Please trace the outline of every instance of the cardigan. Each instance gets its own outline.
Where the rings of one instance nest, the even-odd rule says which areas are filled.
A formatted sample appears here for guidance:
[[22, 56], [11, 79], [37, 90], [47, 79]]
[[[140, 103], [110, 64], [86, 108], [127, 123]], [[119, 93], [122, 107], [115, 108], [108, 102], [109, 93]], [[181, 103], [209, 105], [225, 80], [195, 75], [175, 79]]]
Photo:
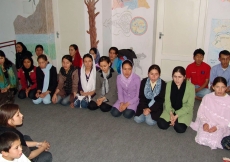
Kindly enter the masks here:
[[[117, 92], [116, 80], [118, 73], [111, 68], [110, 71], [110, 73], [108, 77], [109, 88], [109, 92], [108, 93], [104, 95], [108, 101], [106, 103], [112, 106], [117, 100], [118, 97]], [[94, 96], [92, 100], [96, 102], [97, 99], [101, 97], [102, 97], [101, 93], [102, 91], [102, 85], [104, 80], [102, 72], [102, 70], [100, 70], [96, 72], [96, 86], [95, 91], [96, 95]]]
[[189, 126], [192, 120], [193, 116], [193, 110], [195, 99], [195, 88], [193, 84], [189, 81], [186, 81], [186, 86], [184, 95], [182, 101], [182, 106], [179, 110], [175, 111], [173, 107], [172, 108], [170, 99], [171, 91], [171, 87], [172, 81], [168, 82], [166, 87], [165, 102], [165, 107], [161, 116], [159, 117], [165, 119], [168, 123], [170, 120], [170, 111], [171, 111], [177, 115], [178, 115], [178, 123], [182, 123], [187, 125], [188, 126]]
[[[52, 66], [50, 70], [50, 78], [49, 82], [48, 91], [52, 92], [50, 93], [51, 97], [52, 97], [56, 89], [57, 85], [57, 74], [56, 67]], [[43, 87], [44, 78], [44, 74], [40, 67], [37, 67], [36, 72], [37, 85], [37, 89], [42, 91]]]
[[[77, 93], [78, 91], [78, 81], [79, 83], [78, 69], [75, 69], [72, 74], [72, 93], [75, 93], [73, 92]], [[59, 74], [58, 84], [57, 89], [58, 89], [60, 90], [58, 94], [59, 95], [63, 97], [65, 96], [65, 90], [63, 89], [65, 80], [66, 80], [66, 77], [61, 74], [61, 71]]]
[[[24, 72], [22, 68], [20, 68], [18, 76], [19, 75], [20, 77], [20, 81], [22, 91], [23, 90], [27, 90], [25, 89], [29, 87], [27, 85], [28, 85]], [[34, 66], [33, 70], [29, 73], [31, 79], [33, 83], [34, 84], [30, 86], [31, 89], [33, 89], [37, 88], [36, 72], [36, 67]]]
[[120, 78], [121, 78], [121, 74], [117, 76], [117, 82], [118, 96], [118, 100], [116, 102], [113, 106], [114, 107], [118, 109], [119, 109], [120, 105], [121, 101], [122, 102], [124, 103], [129, 102], [130, 105], [126, 108], [129, 109], [134, 110], [136, 113], [137, 106], [139, 102], [139, 97], [140, 81], [140, 77], [134, 73], [133, 72], [132, 80], [127, 87], [122, 82]]
[[143, 114], [143, 109], [148, 108], [152, 111], [150, 112], [152, 119], [156, 121], [158, 120], [163, 111], [163, 106], [165, 99], [165, 94], [166, 84], [164, 80], [161, 80], [161, 88], [160, 93], [156, 96], [154, 98], [155, 102], [150, 108], [148, 105], [150, 101], [151, 103], [151, 99], [147, 99], [145, 96], [144, 91], [145, 85], [148, 78], [149, 77], [145, 78], [141, 81], [139, 96], [139, 104], [137, 108], [137, 110], [135, 116], [141, 116], [139, 115]]

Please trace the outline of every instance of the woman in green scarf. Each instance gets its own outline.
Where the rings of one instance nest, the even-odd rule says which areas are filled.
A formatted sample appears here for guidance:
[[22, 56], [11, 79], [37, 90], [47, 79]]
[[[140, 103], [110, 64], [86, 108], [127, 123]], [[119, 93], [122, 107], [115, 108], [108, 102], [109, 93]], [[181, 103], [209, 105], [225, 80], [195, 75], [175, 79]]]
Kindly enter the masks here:
[[7, 59], [4, 52], [0, 50], [0, 106], [7, 103], [13, 103], [14, 101], [14, 96], [17, 91], [17, 74], [16, 69], [13, 63]]

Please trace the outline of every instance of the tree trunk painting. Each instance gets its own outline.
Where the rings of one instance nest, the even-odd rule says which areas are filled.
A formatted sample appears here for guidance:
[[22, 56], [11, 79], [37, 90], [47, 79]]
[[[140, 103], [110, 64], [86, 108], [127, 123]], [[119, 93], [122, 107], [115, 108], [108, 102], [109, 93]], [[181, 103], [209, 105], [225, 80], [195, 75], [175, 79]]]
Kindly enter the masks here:
[[90, 39], [91, 47], [93, 47], [97, 48], [97, 46], [99, 42], [99, 40], [97, 40], [97, 36], [96, 21], [95, 22], [96, 17], [99, 13], [100, 12], [95, 13], [96, 7], [95, 8], [96, 3], [100, 0], [84, 0], [84, 2], [86, 5], [88, 9], [89, 19], [89, 30], [85, 32], [87, 32], [90, 36]]

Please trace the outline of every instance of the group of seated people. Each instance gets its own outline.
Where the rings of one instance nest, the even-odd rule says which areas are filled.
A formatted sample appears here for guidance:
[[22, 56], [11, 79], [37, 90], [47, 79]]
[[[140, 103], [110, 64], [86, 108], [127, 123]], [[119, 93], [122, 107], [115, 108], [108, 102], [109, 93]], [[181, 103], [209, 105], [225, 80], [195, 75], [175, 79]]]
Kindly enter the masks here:
[[[177, 133], [184, 133], [189, 126], [197, 132], [195, 139], [197, 143], [211, 147], [212, 149], [221, 148], [230, 149], [230, 99], [228, 94], [230, 83], [230, 71], [229, 67], [230, 53], [225, 50], [220, 52], [219, 57], [221, 64], [216, 65], [211, 69], [209, 65], [203, 62], [205, 52], [201, 49], [195, 50], [193, 56], [194, 62], [185, 69], [181, 66], [175, 67], [172, 72], [172, 81], [166, 82], [160, 78], [161, 70], [159, 66], [155, 64], [151, 65], [148, 70], [148, 77], [141, 80], [139, 76], [135, 74], [132, 60], [126, 60], [123, 61], [118, 58], [118, 49], [114, 47], [109, 48], [109, 56], [101, 56], [96, 48], [91, 48], [88, 53], [81, 58], [77, 44], [72, 44], [69, 48], [69, 55], [62, 56], [62, 65], [57, 76], [56, 69], [44, 53], [41, 45], [36, 46], [35, 50], [37, 57], [33, 56], [20, 41], [17, 45], [16, 62], [16, 66], [6, 58], [4, 52], [0, 51], [0, 87], [1, 91], [0, 96], [5, 97], [4, 105], [0, 107], [0, 132], [12, 131], [19, 135], [22, 146], [29, 147], [31, 152], [22, 150], [25, 155], [31, 159], [47, 158], [52, 160], [52, 154], [41, 154], [48, 150], [50, 146], [48, 142], [32, 142], [31, 138], [23, 136], [15, 127], [23, 123], [21, 120], [22, 116], [17, 105], [13, 104], [8, 95], [3, 95], [8, 92], [13, 95], [17, 93], [18, 77], [21, 87], [18, 93], [19, 99], [31, 98], [34, 104], [38, 104], [42, 103], [47, 104], [53, 103], [54, 104], [70, 105], [71, 108], [87, 108], [90, 110], [95, 110], [99, 109], [103, 112], [110, 112], [112, 116], [117, 117], [122, 115], [128, 119], [134, 118], [134, 122], [139, 123], [144, 122], [151, 126], [156, 125], [161, 129], [165, 130], [172, 126]], [[197, 115], [195, 122], [192, 122], [195, 98], [202, 100]], [[32, 153], [39, 148], [41, 152]], [[34, 62], [38, 62], [38, 67], [35, 66]], [[210, 88], [207, 87], [210, 79]], [[36, 145], [38, 148], [34, 149]]]

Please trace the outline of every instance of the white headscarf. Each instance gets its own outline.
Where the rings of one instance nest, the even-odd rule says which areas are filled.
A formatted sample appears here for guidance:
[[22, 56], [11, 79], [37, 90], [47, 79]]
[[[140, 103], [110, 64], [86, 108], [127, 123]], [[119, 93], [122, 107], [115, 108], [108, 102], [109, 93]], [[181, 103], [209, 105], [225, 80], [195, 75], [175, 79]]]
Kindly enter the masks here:
[[86, 79], [85, 66], [83, 61], [83, 63], [81, 69], [81, 75], [80, 77], [81, 81], [81, 85], [84, 92], [88, 92], [93, 91], [95, 90], [96, 82], [96, 68], [94, 59], [92, 55], [91, 55], [93, 60], [92, 61], [93, 63], [91, 72], [89, 78], [88, 83]]

